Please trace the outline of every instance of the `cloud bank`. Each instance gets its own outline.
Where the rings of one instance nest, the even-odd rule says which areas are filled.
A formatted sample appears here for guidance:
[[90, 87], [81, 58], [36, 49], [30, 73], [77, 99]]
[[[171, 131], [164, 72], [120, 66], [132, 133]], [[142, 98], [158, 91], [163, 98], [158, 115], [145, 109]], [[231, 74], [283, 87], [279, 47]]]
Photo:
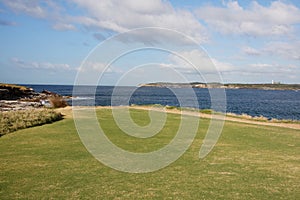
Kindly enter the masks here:
[[195, 12], [198, 18], [204, 21], [217, 31], [223, 34], [245, 34], [253, 36], [263, 36], [276, 35], [278, 36], [293, 33], [294, 29], [294, 25], [300, 23], [300, 10], [295, 6], [291, 4], [286, 4], [280, 1], [273, 1], [270, 5], [265, 7], [261, 5], [254, 0], [249, 8], [245, 8], [241, 7], [237, 1], [230, 1], [225, 3], [225, 7], [203, 6], [205, 7], [198, 8]]

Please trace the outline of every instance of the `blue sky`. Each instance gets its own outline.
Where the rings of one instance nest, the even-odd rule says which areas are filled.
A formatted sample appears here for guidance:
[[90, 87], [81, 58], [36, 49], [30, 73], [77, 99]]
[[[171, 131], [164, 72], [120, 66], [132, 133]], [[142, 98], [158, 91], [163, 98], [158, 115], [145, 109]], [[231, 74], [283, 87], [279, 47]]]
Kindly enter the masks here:
[[[118, 0], [69, 0], [65, 1], [43, 0], [0, 0], [0, 66], [1, 70], [0, 82], [36, 84], [73, 84], [77, 77], [85, 77], [82, 83], [93, 84], [113, 85], [117, 83], [131, 85], [154, 81], [210, 81], [216, 79], [209, 77], [212, 72], [208, 67], [214, 68], [214, 73], [219, 75], [222, 82], [227, 83], [237, 82], [244, 83], [268, 83], [273, 80], [285, 83], [300, 83], [300, 2], [295, 0], [270, 1], [266, 0], [254, 1], [230, 1], [226, 0], [198, 1], [194, 0], [186, 1], [177, 0], [169, 1], [154, 0], [150, 1]], [[119, 48], [129, 49], [137, 46], [146, 48], [143, 50], [132, 52], [126, 56], [122, 56], [106, 68], [107, 64], [112, 61], [108, 53], [113, 53]], [[150, 47], [157, 47], [171, 48], [175, 51], [172, 55], [171, 51], [145, 50]], [[159, 27], [158, 31], [131, 31], [145, 27]], [[180, 56], [194, 64], [198, 70], [193, 70]], [[107, 51], [103, 47], [109, 43], [114, 43], [113, 49]], [[186, 43], [185, 37], [193, 38], [195, 42], [193, 45]], [[132, 35], [127, 34], [125, 39], [119, 36], [130, 31]], [[183, 37], [176, 36], [172, 31], [178, 31]]]

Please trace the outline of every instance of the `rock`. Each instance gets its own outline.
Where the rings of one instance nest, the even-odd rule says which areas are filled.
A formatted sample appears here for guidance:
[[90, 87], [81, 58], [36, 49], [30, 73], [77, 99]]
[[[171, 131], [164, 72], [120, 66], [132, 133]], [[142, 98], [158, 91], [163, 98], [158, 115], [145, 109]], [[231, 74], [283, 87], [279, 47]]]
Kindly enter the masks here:
[[15, 100], [23, 98], [30, 97], [38, 95], [32, 88], [24, 87], [26, 86], [21, 86], [10, 84], [0, 84], [0, 100]]
[[59, 95], [55, 93], [47, 90], [44, 90], [40, 93], [47, 95], [56, 96]]
[[[46, 107], [50, 107], [52, 106], [57, 107], [57, 102], [59, 102], [61, 106], [66, 106], [67, 104], [62, 96], [53, 92], [45, 90], [44, 90], [40, 93], [35, 92], [32, 88], [28, 88], [28, 87], [10, 84], [1, 84], [0, 82], [0, 111], [19, 110], [31, 108]], [[52, 101], [51, 103], [48, 101]]]
[[42, 107], [41, 103], [37, 102], [27, 102], [16, 100], [0, 100], [0, 111], [20, 110], [23, 110], [31, 108], [37, 108]]

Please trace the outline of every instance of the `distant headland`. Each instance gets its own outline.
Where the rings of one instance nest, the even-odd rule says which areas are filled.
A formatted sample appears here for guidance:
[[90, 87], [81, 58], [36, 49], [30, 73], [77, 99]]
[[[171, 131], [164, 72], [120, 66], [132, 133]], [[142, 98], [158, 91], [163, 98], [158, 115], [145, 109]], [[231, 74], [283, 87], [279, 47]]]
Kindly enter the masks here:
[[253, 89], [272, 90], [300, 90], [300, 84], [288, 84], [276, 83], [254, 84], [233, 83], [222, 84], [220, 83], [205, 83], [201, 82], [181, 83], [160, 82], [154, 82], [156, 83], [152, 83], [140, 84], [139, 87], [151, 87], [168, 88], [166, 87], [175, 88], [185, 88], [189, 87], [196, 88], [215, 88], [236, 89]]

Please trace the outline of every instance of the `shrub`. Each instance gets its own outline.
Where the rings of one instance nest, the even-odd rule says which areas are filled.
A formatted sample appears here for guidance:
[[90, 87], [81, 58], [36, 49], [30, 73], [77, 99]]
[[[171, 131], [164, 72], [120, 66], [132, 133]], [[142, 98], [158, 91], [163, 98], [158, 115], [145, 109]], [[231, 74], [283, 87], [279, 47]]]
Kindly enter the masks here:
[[53, 108], [62, 108], [68, 106], [68, 103], [62, 98], [64, 97], [58, 96], [54, 95], [56, 96], [52, 96], [48, 98], [48, 99], [50, 103]]
[[168, 109], [177, 109], [179, 107], [166, 105], [165, 108]]
[[4, 135], [6, 134], [17, 130], [26, 128], [40, 125], [54, 122], [62, 119], [62, 115], [61, 114], [49, 109], [30, 109], [28, 110], [11, 111], [7, 112], [0, 112], [0, 136]]
[[213, 112], [213, 110], [211, 109], [204, 109], [200, 110], [201, 113], [206, 114], [212, 114]]

